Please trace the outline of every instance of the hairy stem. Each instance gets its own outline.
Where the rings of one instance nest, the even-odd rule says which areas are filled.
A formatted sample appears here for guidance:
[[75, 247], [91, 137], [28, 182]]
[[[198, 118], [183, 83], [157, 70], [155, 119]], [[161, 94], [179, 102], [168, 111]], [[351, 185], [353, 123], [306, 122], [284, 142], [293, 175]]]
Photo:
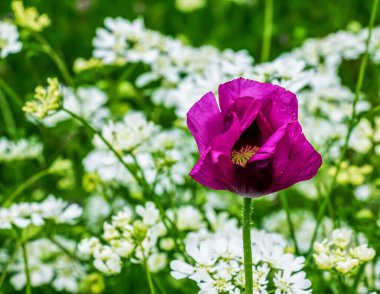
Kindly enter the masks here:
[[358, 78], [355, 89], [355, 93], [352, 105], [352, 111], [350, 120], [348, 124], [348, 130], [344, 142], [340, 158], [336, 166], [336, 169], [332, 181], [325, 198], [322, 204], [318, 213], [316, 227], [314, 231], [307, 257], [306, 264], [310, 262], [312, 256], [312, 252], [313, 244], [317, 238], [318, 230], [323, 219], [326, 208], [330, 200], [332, 194], [337, 183], [337, 179], [341, 169], [341, 166], [346, 157], [350, 138], [355, 125], [357, 113], [356, 106], [358, 102], [364, 79], [365, 69], [366, 69], [370, 42], [374, 25], [379, 0], [374, 0], [372, 8], [368, 31], [368, 36], [366, 40], [365, 46], [365, 50], [361, 61]]
[[252, 263], [252, 259], [251, 236], [251, 222], [252, 198], [244, 198], [243, 216], [242, 220], [243, 230], [243, 238], [244, 260], [245, 282], [245, 294], [253, 294], [253, 286]]

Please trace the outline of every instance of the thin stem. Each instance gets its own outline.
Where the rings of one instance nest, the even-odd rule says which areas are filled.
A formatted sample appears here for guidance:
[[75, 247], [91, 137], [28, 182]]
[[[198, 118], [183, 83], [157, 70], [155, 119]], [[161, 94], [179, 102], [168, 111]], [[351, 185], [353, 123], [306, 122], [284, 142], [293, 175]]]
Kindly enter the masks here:
[[10, 96], [19, 107], [22, 107], [23, 105], [24, 104], [22, 99], [21, 98], [12, 88], [4, 79], [0, 78], [0, 86], [8, 96]]
[[295, 232], [294, 226], [291, 217], [291, 213], [289, 208], [285, 191], [283, 191], [280, 193], [280, 197], [282, 205], [286, 212], [286, 216], [289, 229], [291, 238], [292, 238], [295, 248], [296, 254], [299, 255], [299, 249], [296, 237]]
[[312, 255], [312, 250], [314, 241], [315, 242], [321, 222], [323, 218], [325, 210], [330, 200], [332, 194], [337, 182], [337, 179], [341, 169], [341, 166], [346, 157], [350, 138], [355, 125], [356, 117], [357, 114], [356, 109], [357, 102], [359, 101], [360, 92], [363, 84], [365, 71], [367, 63], [370, 42], [374, 25], [379, 0], [374, 0], [372, 8], [368, 31], [368, 36], [366, 40], [365, 46], [365, 50], [361, 61], [358, 78], [355, 90], [355, 94], [354, 99], [352, 105], [352, 109], [351, 118], [348, 125], [348, 129], [342, 150], [341, 156], [337, 164], [335, 172], [329, 189], [323, 202], [321, 206], [318, 214], [316, 227], [314, 231], [307, 257], [306, 264], [310, 262]]
[[22, 249], [22, 252], [24, 264], [24, 268], [26, 277], [26, 294], [31, 294], [32, 292], [31, 287], [30, 270], [29, 272], [28, 258], [26, 246], [26, 244], [23, 240], [21, 245]]
[[24, 191], [30, 186], [43, 177], [47, 175], [51, 172], [50, 169], [45, 169], [35, 174], [22, 184], [11, 194], [7, 197], [3, 205], [5, 207], [7, 207], [13, 203], [17, 196], [21, 194]]
[[147, 262], [147, 261], [145, 258], [144, 265], [145, 270], [148, 283], [150, 291], [151, 294], [155, 294], [155, 290], [152, 279], [149, 269]]
[[272, 33], [273, 21], [273, 0], [266, 0], [265, 3], [264, 27], [263, 34], [263, 39], [261, 57], [261, 62], [265, 62], [269, 60]]
[[62, 59], [58, 54], [51, 46], [43, 36], [38, 33], [34, 32], [33, 35], [36, 40], [41, 44], [43, 50], [52, 60], [56, 65], [62, 76], [65, 80], [68, 85], [73, 86], [74, 82], [65, 64]]
[[71, 116], [82, 124], [87, 128], [90, 130], [99, 137], [102, 141], [117, 158], [122, 165], [126, 168], [135, 179], [138, 183], [141, 183], [140, 179], [137, 174], [124, 160], [120, 154], [120, 153], [115, 150], [115, 149], [107, 139], [97, 130], [93, 127], [84, 119], [76, 114], [65, 108], [60, 109], [65, 112]]
[[59, 242], [52, 236], [48, 236], [47, 238], [58, 247], [62, 250], [62, 252], [69, 256], [69, 257], [75, 261], [78, 259], [75, 255], [76, 254], [72, 252], [64, 246]]
[[21, 243], [17, 242], [13, 252], [10, 258], [7, 263], [3, 268], [3, 271], [0, 278], [0, 289], [2, 289], [5, 279], [7, 275], [9, 266], [15, 261], [19, 248], [20, 244]]
[[0, 108], [4, 118], [4, 121], [8, 134], [12, 136], [15, 136], [16, 130], [16, 126], [15, 121], [13, 116], [12, 111], [6, 98], [3, 92], [1, 90], [0, 95]]
[[362, 265], [357, 273], [354, 281], [352, 287], [351, 286], [352, 292], [353, 294], [357, 293], [357, 289], [361, 278], [364, 271], [364, 265]]
[[244, 198], [243, 217], [242, 221], [243, 225], [243, 238], [244, 260], [245, 282], [245, 294], [253, 294], [253, 285], [252, 264], [252, 259], [251, 236], [251, 229], [250, 231], [251, 223], [251, 210], [252, 198]]
[[153, 276], [153, 280], [157, 286], [159, 290], [162, 294], [167, 294], [166, 290], [165, 289], [162, 285], [160, 281], [157, 277]]

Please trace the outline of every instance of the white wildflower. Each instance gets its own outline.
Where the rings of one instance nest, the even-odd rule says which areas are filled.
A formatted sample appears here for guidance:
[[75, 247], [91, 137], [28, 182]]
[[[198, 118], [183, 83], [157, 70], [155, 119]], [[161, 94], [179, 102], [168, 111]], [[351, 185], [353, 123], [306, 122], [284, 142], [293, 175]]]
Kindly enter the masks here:
[[6, 22], [0, 21], [0, 57], [3, 58], [7, 57], [9, 54], [16, 53], [20, 51], [22, 47], [22, 43], [19, 40], [19, 34], [16, 27], [15, 26], [11, 24]]

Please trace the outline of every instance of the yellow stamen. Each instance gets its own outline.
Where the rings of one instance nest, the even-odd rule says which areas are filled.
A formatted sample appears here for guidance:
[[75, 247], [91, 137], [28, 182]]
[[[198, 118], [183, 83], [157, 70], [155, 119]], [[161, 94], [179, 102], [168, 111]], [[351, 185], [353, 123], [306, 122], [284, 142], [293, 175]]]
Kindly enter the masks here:
[[240, 151], [234, 150], [232, 151], [231, 156], [231, 160], [233, 163], [243, 167], [245, 167], [248, 162], [252, 157], [259, 149], [260, 148], [256, 146], [252, 146], [254, 147], [248, 145], [243, 147], [239, 150]]

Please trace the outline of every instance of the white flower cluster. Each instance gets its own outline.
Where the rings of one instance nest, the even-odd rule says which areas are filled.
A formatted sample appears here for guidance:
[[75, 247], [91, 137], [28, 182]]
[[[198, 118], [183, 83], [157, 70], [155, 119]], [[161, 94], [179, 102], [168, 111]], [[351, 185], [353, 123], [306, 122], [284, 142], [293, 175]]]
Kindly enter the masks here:
[[108, 275], [120, 273], [124, 259], [137, 264], [146, 263], [151, 272], [157, 272], [163, 269], [167, 264], [167, 254], [158, 250], [158, 243], [161, 238], [167, 234], [166, 228], [160, 217], [160, 212], [152, 202], [148, 202], [143, 206], [136, 206], [136, 216], [133, 215], [133, 211], [127, 207], [112, 217], [112, 223], [104, 223], [104, 231], [102, 236], [105, 242], [105, 245], [98, 238], [94, 237], [82, 240], [78, 246], [79, 252], [86, 257], [94, 257], [94, 265], [97, 270]]
[[142, 86], [156, 80], [163, 80], [162, 84], [152, 94], [153, 102], [176, 107], [178, 115], [183, 118], [188, 109], [205, 93], [216, 88], [218, 84], [238, 76], [244, 76], [251, 72], [253, 60], [246, 51], [234, 52], [230, 50], [220, 51], [212, 46], [205, 46], [198, 48], [187, 46], [178, 40], [163, 35], [145, 28], [141, 19], [131, 21], [120, 18], [106, 18], [105, 23], [106, 29], [101, 28], [97, 29], [97, 35], [93, 42], [95, 48], [93, 54], [95, 58], [102, 59], [104, 63], [142, 62], [147, 64], [151, 67], [150, 71], [141, 75], [137, 81], [137, 85]]
[[49, 195], [43, 202], [25, 202], [11, 205], [9, 208], [0, 208], [0, 229], [9, 229], [13, 227], [24, 229], [29, 226], [43, 226], [46, 221], [51, 221], [57, 224], [71, 224], [75, 223], [82, 213], [82, 208], [78, 205], [73, 203], [71, 204], [53, 196], [54, 195]]
[[41, 156], [43, 148], [43, 145], [34, 138], [30, 139], [21, 139], [17, 141], [11, 141], [4, 137], [0, 138], [0, 162], [6, 162], [18, 160], [21, 160], [37, 158]]
[[[110, 122], [102, 128], [102, 134], [123, 157], [124, 161], [132, 165], [137, 163], [141, 168], [140, 175], [144, 177], [148, 183], [152, 186], [157, 194], [161, 194], [166, 190], [172, 190], [175, 184], [183, 184], [186, 176], [193, 162], [191, 156], [184, 158], [182, 154], [191, 154], [195, 149], [195, 144], [184, 132], [178, 129], [168, 130], [161, 130], [160, 127], [148, 121], [142, 113], [138, 112], [128, 112], [122, 121], [118, 122]], [[96, 172], [104, 182], [115, 182], [123, 185], [127, 185], [133, 189], [137, 184], [131, 175], [99, 138], [95, 137], [94, 141], [95, 149], [88, 154], [84, 161], [85, 169], [89, 172]]]
[[[152, 122], [148, 122], [146, 118], [143, 113], [131, 111], [127, 113], [123, 120], [119, 122], [108, 122], [102, 129], [102, 134], [111, 144], [117, 151], [122, 152], [129, 152], [140, 145], [147, 140], [158, 131], [158, 127]], [[106, 149], [108, 148], [100, 139], [96, 137], [94, 142], [96, 146], [100, 148]]]
[[[63, 103], [64, 108], [78, 115], [87, 121], [96, 128], [101, 128], [107, 118], [109, 117], [110, 113], [109, 109], [104, 106], [107, 101], [107, 97], [105, 93], [96, 87], [92, 86], [80, 87], [75, 90], [71, 88], [62, 87]], [[42, 119], [43, 124], [50, 127], [53, 127], [59, 123], [68, 119], [71, 118], [68, 114], [62, 111], [60, 111]]]
[[352, 246], [351, 242], [352, 234], [352, 230], [344, 228], [342, 229], [335, 229], [332, 233], [331, 241], [326, 239], [322, 242], [315, 242], [313, 247], [315, 252], [313, 256], [316, 264], [319, 269], [324, 270], [336, 271], [337, 273], [345, 275], [350, 275], [354, 273], [358, 270], [359, 266], [370, 261], [374, 258], [376, 253], [374, 249], [368, 247], [367, 243], [354, 247]]
[[[300, 119], [307, 137], [321, 148], [328, 148], [329, 153], [331, 157], [336, 158], [340, 146], [346, 133], [346, 119], [351, 116], [352, 108], [351, 104], [354, 95], [350, 89], [342, 84], [339, 74], [339, 70], [343, 61], [359, 59], [364, 52], [365, 40], [369, 31], [365, 29], [358, 33], [354, 33], [342, 31], [330, 35], [321, 39], [308, 39], [302, 47], [284, 55], [269, 64], [260, 65], [255, 68], [255, 72], [261, 72], [261, 76], [269, 76], [266, 81], [278, 83], [289, 88], [289, 83], [296, 82], [294, 90], [298, 95], [300, 106]], [[372, 144], [368, 139], [368, 134], [362, 131], [354, 132], [349, 145], [358, 152], [367, 152]], [[375, 63], [380, 63], [378, 55], [380, 28], [374, 28], [370, 52]], [[369, 109], [370, 105], [361, 94], [356, 111], [361, 112]], [[273, 64], [273, 71], [268, 73], [264, 68]], [[332, 146], [325, 147], [335, 142]]]
[[173, 222], [176, 226], [179, 231], [196, 231], [207, 226], [207, 225], [201, 212], [192, 205], [185, 205], [179, 207], [175, 210], [168, 209], [166, 212], [168, 216]]
[[[218, 215], [211, 210], [207, 210], [207, 219], [214, 232], [209, 231], [205, 228], [193, 233], [189, 233], [186, 239], [186, 252], [192, 259], [191, 263], [180, 260], [171, 261], [172, 276], [177, 279], [187, 278], [195, 281], [200, 289], [199, 293], [242, 293], [245, 286], [243, 255], [243, 248], [241, 238], [241, 230], [237, 226], [236, 219], [231, 219], [224, 213]], [[286, 253], [286, 242], [280, 235], [252, 229], [253, 284], [255, 293], [297, 293], [302, 294], [311, 293], [311, 284], [303, 270], [305, 258]]]
[[15, 25], [2, 21], [0, 21], [0, 58], [4, 58], [8, 56], [8, 55], [12, 53], [16, 53], [20, 51], [22, 47], [22, 43], [19, 40], [19, 34]]
[[[42, 238], [25, 244], [28, 257], [28, 263], [32, 287], [39, 287], [45, 285], [50, 285], [55, 291], [64, 291], [74, 293], [78, 293], [80, 280], [85, 276], [83, 267], [71, 256], [64, 252], [57, 244], [46, 238]], [[11, 264], [9, 269], [12, 274], [10, 281], [14, 288], [19, 291], [26, 285], [26, 277], [24, 267], [24, 263], [21, 250], [18, 250], [15, 261]], [[69, 252], [74, 252], [76, 243], [60, 236], [51, 237]]]
[[123, 64], [127, 62], [143, 62], [149, 64], [155, 62], [158, 57], [159, 53], [158, 49], [161, 41], [159, 34], [145, 30], [143, 23], [141, 19], [131, 22], [130, 22], [122, 18], [111, 19], [113, 18], [106, 18], [105, 23], [106, 29], [102, 28], [98, 28], [96, 32], [96, 36], [93, 41], [94, 48], [93, 55], [94, 57], [102, 60], [106, 64]]
[[[307, 210], [293, 210], [291, 214], [291, 220], [294, 227], [295, 232], [295, 236], [299, 250], [303, 253], [306, 253], [310, 247], [313, 235], [316, 225], [316, 221], [314, 216], [312, 212]], [[290, 238], [290, 230], [287, 224], [287, 216], [285, 210], [281, 210], [268, 216], [263, 219], [263, 228], [270, 232], [275, 232], [279, 233], [283, 236]], [[330, 218], [324, 218], [318, 236], [320, 237], [330, 235], [333, 229], [333, 224]]]

